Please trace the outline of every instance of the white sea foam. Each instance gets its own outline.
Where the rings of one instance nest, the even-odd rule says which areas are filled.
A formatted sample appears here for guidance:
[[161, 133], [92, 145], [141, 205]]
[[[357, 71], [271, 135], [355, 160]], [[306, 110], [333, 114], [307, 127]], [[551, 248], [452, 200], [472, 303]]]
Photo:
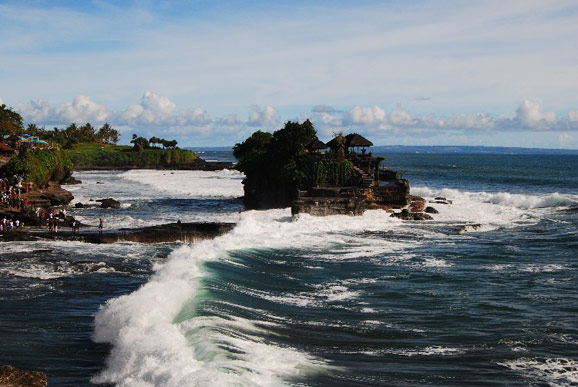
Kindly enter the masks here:
[[[151, 280], [135, 293], [109, 301], [96, 316], [94, 340], [101, 342], [111, 342], [114, 346], [105, 370], [93, 380], [99, 383], [115, 383], [128, 386], [157, 385], [171, 386], [190, 385], [237, 385], [274, 384], [281, 383], [284, 378], [303, 375], [304, 370], [312, 370], [322, 366], [322, 362], [307, 354], [291, 348], [282, 348], [252, 339], [239, 339], [230, 335], [217, 334], [215, 325], [207, 331], [191, 327], [198, 326], [197, 317], [188, 318], [181, 322], [174, 321], [182, 313], [182, 309], [196, 294], [200, 279], [204, 276], [202, 261], [226, 258], [226, 251], [254, 245], [259, 239], [257, 230], [262, 224], [257, 218], [262, 216], [283, 215], [269, 224], [269, 229], [274, 232], [289, 228], [299, 228], [288, 220], [282, 210], [262, 213], [247, 213], [240, 226], [231, 233], [211, 241], [204, 241], [191, 246], [184, 246], [174, 251], [164, 264], [157, 265], [157, 271]], [[237, 320], [229, 323], [237, 327], [231, 331], [241, 330], [253, 322]], [[286, 238], [282, 243], [288, 244], [295, 240]], [[266, 239], [271, 243], [276, 244], [274, 239]]]
[[[205, 274], [202, 263], [213, 260], [233, 260], [227, 252], [243, 249], [291, 248], [304, 250], [313, 259], [342, 260], [379, 259], [381, 264], [415, 265], [411, 250], [430, 238], [458, 238], [440, 232], [437, 228], [449, 224], [480, 223], [497, 227], [510, 227], [512, 223], [532, 221], [526, 216], [527, 203], [520, 206], [507, 198], [494, 194], [460, 192], [456, 190], [437, 191], [421, 188], [412, 192], [426, 196], [443, 196], [453, 199], [453, 204], [441, 207], [433, 222], [415, 223], [392, 218], [384, 211], [368, 211], [361, 217], [337, 216], [321, 218], [302, 215], [293, 220], [288, 209], [244, 212], [233, 231], [213, 240], [201, 242], [175, 250], [165, 262], [155, 265], [155, 273], [149, 282], [134, 293], [108, 301], [96, 316], [94, 339], [99, 342], [110, 342], [113, 346], [106, 368], [94, 381], [100, 383], [112, 383], [124, 386], [239, 385], [270, 385], [281, 384], [288, 379], [330, 367], [321, 360], [312, 355], [290, 347], [280, 347], [261, 338], [262, 322], [233, 318], [195, 316], [193, 312], [201, 281]], [[159, 194], [180, 197], [234, 197], [242, 195], [240, 176], [233, 172], [200, 174], [160, 171], [131, 171], [121, 174], [119, 178], [132, 181]], [[360, 293], [349, 283], [326, 282], [319, 285], [319, 294], [299, 293], [272, 294], [254, 289], [237, 289], [253, 296], [299, 307], [321, 306], [357, 298]], [[403, 351], [406, 356], [453, 355], [461, 350], [452, 348], [431, 347], [423, 349]], [[425, 258], [416, 264], [422, 267], [446, 268], [452, 265], [451, 261]], [[385, 238], [388, 231], [411, 236], [411, 243]], [[365, 307], [364, 313], [373, 312]]]
[[404, 356], [411, 357], [420, 356], [424, 357], [433, 356], [453, 356], [465, 353], [465, 350], [457, 348], [446, 347], [438, 346], [431, 346], [423, 348], [401, 349], [391, 349], [381, 350], [377, 351], [365, 352], [365, 354], [373, 356], [381, 356], [385, 354], [390, 355]]
[[519, 373], [530, 379], [553, 386], [576, 386], [578, 383], [578, 363], [576, 360], [567, 358], [520, 358], [515, 360], [497, 363]]
[[504, 192], [491, 193], [485, 192], [474, 192], [462, 191], [454, 189], [446, 189], [436, 190], [425, 187], [413, 187], [411, 190], [413, 195], [418, 195], [431, 200], [436, 197], [444, 197], [451, 200], [455, 203], [457, 201], [462, 203], [467, 202], [473, 202], [494, 204], [509, 207], [521, 209], [546, 208], [572, 207], [578, 205], [578, 196], [574, 195], [563, 195], [556, 192], [548, 194], [533, 195], [515, 194]]
[[169, 197], [203, 197], [234, 198], [243, 196], [242, 182], [244, 175], [237, 171], [232, 170], [210, 171], [183, 171], [131, 170], [122, 174], [121, 177], [130, 181], [142, 184], [157, 192], [163, 192]]

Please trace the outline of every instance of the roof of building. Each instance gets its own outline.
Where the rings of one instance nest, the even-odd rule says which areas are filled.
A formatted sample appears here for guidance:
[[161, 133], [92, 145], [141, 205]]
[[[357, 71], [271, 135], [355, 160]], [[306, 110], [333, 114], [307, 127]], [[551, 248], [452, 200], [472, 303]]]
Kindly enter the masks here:
[[307, 150], [315, 150], [324, 149], [328, 148], [328, 145], [318, 139], [317, 139], [315, 140], [314, 140], [305, 146]]
[[356, 133], [352, 133], [345, 136], [346, 142], [346, 146], [349, 147], [368, 147], [373, 145], [373, 143], [362, 136]]

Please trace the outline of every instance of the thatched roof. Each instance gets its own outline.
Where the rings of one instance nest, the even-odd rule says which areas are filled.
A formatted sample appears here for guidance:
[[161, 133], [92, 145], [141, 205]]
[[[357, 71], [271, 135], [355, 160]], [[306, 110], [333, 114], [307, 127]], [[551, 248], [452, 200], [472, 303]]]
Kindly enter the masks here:
[[354, 134], [349, 134], [345, 136], [346, 142], [346, 146], [349, 147], [368, 147], [373, 145], [373, 143], [360, 135], [356, 133], [352, 133]]
[[312, 151], [315, 150], [324, 149], [328, 148], [328, 145], [318, 139], [317, 139], [315, 140], [314, 140], [305, 146], [306, 148], [307, 149]]

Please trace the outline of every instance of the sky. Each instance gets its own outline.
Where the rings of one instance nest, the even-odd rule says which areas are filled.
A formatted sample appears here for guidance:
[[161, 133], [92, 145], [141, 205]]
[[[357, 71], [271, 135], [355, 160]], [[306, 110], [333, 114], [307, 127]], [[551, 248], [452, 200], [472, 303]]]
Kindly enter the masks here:
[[207, 1], [11, 0], [0, 0], [0, 101], [20, 113], [26, 122], [49, 128], [89, 122], [96, 126], [107, 122], [122, 132], [121, 143], [129, 143], [132, 133], [178, 140], [180, 146], [230, 146], [245, 139], [256, 130], [273, 131], [283, 127], [285, 122], [311, 120], [321, 139], [327, 141], [336, 133], [358, 132], [379, 145], [470, 145], [578, 149], [578, 2], [574, 0], [381, 0]]

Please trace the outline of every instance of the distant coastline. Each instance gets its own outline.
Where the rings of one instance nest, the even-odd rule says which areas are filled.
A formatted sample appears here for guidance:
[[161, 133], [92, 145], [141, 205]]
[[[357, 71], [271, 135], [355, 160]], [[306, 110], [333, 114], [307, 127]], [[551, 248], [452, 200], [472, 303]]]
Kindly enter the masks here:
[[[471, 154], [506, 155], [510, 154], [515, 155], [578, 155], [578, 149], [558, 149], [536, 148], [485, 146], [460, 146], [446, 145], [434, 146], [390, 145], [379, 145], [372, 148], [373, 153], [377, 154], [386, 153], [405, 154], [410, 153], [433, 154]], [[232, 146], [218, 146], [213, 147], [185, 147], [183, 148], [199, 152], [224, 151], [232, 150]]]

